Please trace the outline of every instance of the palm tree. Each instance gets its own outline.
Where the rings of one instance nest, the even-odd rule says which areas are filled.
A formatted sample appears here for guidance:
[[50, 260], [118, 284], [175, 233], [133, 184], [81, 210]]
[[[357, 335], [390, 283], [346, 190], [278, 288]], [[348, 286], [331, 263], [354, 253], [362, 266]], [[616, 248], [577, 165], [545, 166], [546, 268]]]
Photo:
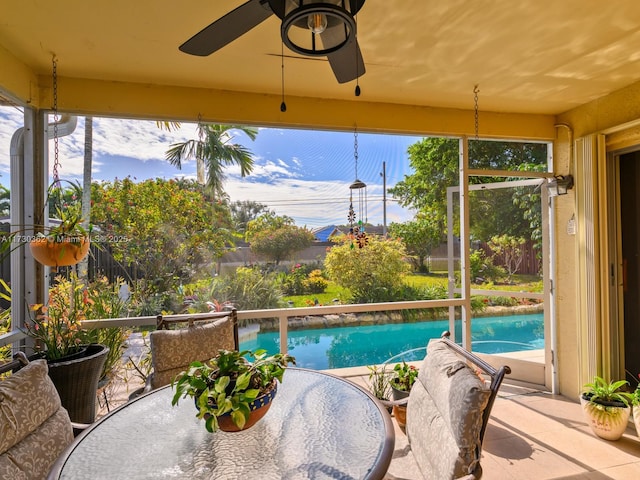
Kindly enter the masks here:
[[[85, 120], [84, 155], [82, 197], [81, 201], [82, 209], [82, 226], [89, 232], [91, 205], [92, 161], [93, 117], [87, 116]], [[88, 266], [89, 258], [87, 257], [78, 264], [79, 277], [85, 281], [88, 281]]]
[[[215, 196], [221, 197], [225, 194], [223, 186], [225, 178], [223, 167], [236, 164], [240, 167], [242, 177], [251, 173], [254, 163], [251, 152], [242, 145], [232, 143], [233, 137], [230, 130], [239, 130], [243, 132], [253, 141], [257, 135], [257, 129], [234, 125], [208, 124], [197, 124], [198, 139], [174, 144], [167, 151], [165, 157], [172, 164], [180, 168], [183, 160], [195, 157], [197, 164], [197, 179], [199, 183], [206, 184]], [[206, 183], [205, 180], [205, 168], [206, 170]]]
[[5, 217], [10, 215], [10, 190], [4, 186], [0, 184], [0, 217]]

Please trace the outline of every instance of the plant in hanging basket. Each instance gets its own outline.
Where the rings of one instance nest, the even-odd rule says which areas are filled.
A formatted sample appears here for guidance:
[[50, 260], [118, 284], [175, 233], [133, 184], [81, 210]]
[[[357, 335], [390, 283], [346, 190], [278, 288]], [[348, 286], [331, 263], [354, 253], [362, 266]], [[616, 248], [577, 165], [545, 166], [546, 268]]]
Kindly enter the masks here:
[[[25, 239], [29, 241], [30, 250], [37, 261], [45, 265], [53, 267], [67, 266], [76, 264], [86, 257], [89, 251], [90, 243], [90, 230], [83, 226], [81, 204], [78, 200], [82, 190], [79, 184], [70, 182], [71, 190], [64, 192], [59, 180], [49, 187], [47, 194], [51, 210], [55, 211], [54, 218], [50, 220], [51, 225], [44, 225], [43, 221], [31, 226], [23, 226], [15, 231], [1, 233], [0, 253], [5, 254], [20, 244]], [[31, 236], [27, 233], [31, 231], [37, 232]]]
[[219, 429], [226, 431], [237, 431], [250, 427], [266, 413], [276, 392], [277, 381], [282, 382], [285, 370], [290, 363], [295, 365], [295, 358], [286, 354], [276, 354], [268, 357], [266, 350], [242, 351], [220, 350], [218, 354], [208, 362], [192, 362], [188, 370], [176, 376], [171, 386], [175, 391], [171, 405], [177, 405], [180, 398], [192, 397], [198, 410], [197, 417], [205, 420], [205, 427], [210, 433]]
[[85, 258], [88, 253], [90, 244], [89, 232], [83, 227], [78, 205], [70, 206], [63, 210], [57, 207], [57, 216], [60, 221], [45, 232], [39, 232], [30, 243], [30, 249], [35, 259], [42, 264], [55, 267], [73, 265]]

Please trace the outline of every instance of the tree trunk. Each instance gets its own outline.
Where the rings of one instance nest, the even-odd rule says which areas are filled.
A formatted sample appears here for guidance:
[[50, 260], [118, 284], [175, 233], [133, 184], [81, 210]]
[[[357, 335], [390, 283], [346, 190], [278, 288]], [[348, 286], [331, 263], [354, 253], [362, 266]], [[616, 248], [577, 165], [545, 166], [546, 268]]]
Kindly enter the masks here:
[[[85, 117], [85, 131], [84, 154], [83, 180], [82, 197], [82, 224], [85, 229], [89, 231], [91, 204], [91, 190], [92, 168], [92, 139], [93, 121], [92, 117]], [[89, 255], [78, 264], [78, 276], [85, 284], [89, 281], [88, 274], [88, 269]]]

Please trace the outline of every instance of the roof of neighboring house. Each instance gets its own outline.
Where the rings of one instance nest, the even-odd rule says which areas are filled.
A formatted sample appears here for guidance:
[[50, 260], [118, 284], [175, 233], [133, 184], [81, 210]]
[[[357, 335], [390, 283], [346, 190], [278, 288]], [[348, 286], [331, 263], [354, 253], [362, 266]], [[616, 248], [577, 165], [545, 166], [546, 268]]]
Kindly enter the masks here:
[[335, 225], [327, 225], [329, 226], [321, 227], [317, 228], [312, 231], [317, 241], [325, 242], [329, 240], [331, 236], [342, 233]]

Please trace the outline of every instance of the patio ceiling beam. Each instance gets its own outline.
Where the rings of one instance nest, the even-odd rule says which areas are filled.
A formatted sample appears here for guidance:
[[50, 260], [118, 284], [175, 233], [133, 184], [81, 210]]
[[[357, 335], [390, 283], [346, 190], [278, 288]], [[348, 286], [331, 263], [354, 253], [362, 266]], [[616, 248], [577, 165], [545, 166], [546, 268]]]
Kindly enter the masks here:
[[[260, 94], [209, 89], [180, 87], [59, 77], [58, 110], [75, 114], [129, 118], [188, 121], [195, 122], [199, 117], [206, 122], [268, 126], [274, 126], [351, 131], [355, 123], [361, 131], [385, 133], [459, 137], [474, 134], [474, 113], [472, 109], [466, 110], [368, 102], [361, 97], [350, 101], [286, 95], [287, 112], [280, 112], [281, 94]], [[481, 120], [479, 134], [482, 138], [494, 138], [539, 141], [552, 141], [555, 137], [555, 116], [551, 115], [486, 112], [480, 112]], [[42, 76], [40, 99], [44, 104], [50, 96], [50, 79]]]

